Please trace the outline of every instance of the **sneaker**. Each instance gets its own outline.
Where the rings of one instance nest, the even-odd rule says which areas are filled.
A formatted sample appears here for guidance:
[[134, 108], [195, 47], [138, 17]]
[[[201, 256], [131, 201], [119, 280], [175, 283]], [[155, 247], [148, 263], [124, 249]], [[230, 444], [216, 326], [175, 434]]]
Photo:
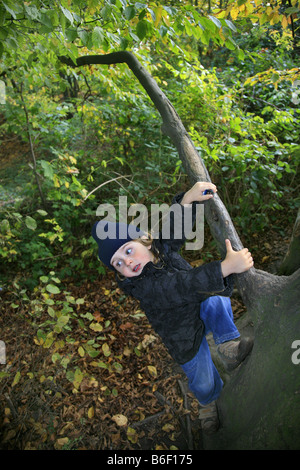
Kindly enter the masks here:
[[200, 405], [199, 417], [201, 424], [202, 431], [206, 434], [211, 434], [217, 431], [219, 427], [219, 421], [217, 408], [215, 400], [207, 405]]
[[248, 355], [251, 351], [253, 346], [253, 340], [249, 338], [243, 338], [239, 341], [229, 341], [218, 345], [217, 349], [218, 353], [222, 360], [227, 370], [230, 371], [234, 370]]

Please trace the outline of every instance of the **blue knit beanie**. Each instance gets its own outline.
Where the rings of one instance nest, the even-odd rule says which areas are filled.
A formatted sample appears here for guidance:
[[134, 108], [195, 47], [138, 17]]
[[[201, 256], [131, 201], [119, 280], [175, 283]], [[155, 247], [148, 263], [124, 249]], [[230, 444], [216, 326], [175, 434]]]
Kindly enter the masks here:
[[134, 240], [143, 236], [145, 234], [139, 228], [131, 224], [129, 225], [121, 222], [117, 223], [103, 220], [95, 223], [92, 229], [92, 235], [98, 245], [98, 257], [106, 266], [113, 270], [115, 270], [110, 261], [115, 252], [123, 245], [131, 240]]

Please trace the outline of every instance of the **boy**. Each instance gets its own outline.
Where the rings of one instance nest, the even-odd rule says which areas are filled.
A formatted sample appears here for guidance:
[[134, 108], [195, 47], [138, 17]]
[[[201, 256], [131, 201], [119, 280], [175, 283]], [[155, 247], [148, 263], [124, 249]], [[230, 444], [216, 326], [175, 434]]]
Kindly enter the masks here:
[[[94, 225], [92, 234], [98, 244], [98, 254], [101, 261], [116, 272], [119, 286], [128, 294], [138, 299], [153, 328], [161, 337], [175, 361], [179, 363], [188, 377], [189, 387], [199, 401], [201, 426], [204, 432], [214, 432], [219, 426], [216, 401], [223, 387], [223, 383], [212, 360], [205, 336], [210, 330], [218, 347], [218, 351], [226, 367], [231, 370], [238, 366], [251, 351], [253, 344], [248, 338], [235, 341], [240, 335], [233, 321], [233, 316], [229, 297], [232, 293], [233, 283], [231, 274], [245, 272], [254, 265], [251, 254], [247, 248], [237, 252], [233, 251], [230, 241], [225, 239], [227, 255], [223, 261], [214, 261], [193, 269], [177, 252], [186, 239], [182, 236], [179, 240], [174, 238], [173, 232], [168, 239], [159, 238], [152, 240], [137, 229], [138, 238], [132, 239], [129, 228], [119, 223], [100, 221]], [[189, 191], [176, 197], [174, 201], [180, 205], [183, 220], [185, 215], [184, 206], [192, 204], [193, 214], [196, 204], [212, 198], [217, 189], [213, 183], [197, 182]], [[106, 238], [102, 234], [106, 231], [115, 234]], [[211, 189], [212, 194], [203, 194], [206, 189]]]

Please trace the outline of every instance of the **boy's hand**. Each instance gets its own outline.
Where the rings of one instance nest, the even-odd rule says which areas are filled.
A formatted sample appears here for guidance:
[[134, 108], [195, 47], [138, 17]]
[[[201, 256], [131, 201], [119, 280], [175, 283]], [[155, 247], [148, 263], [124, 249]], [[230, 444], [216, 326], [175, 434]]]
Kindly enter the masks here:
[[227, 251], [225, 259], [221, 262], [221, 266], [223, 277], [226, 277], [231, 274], [236, 273], [241, 273], [246, 271], [253, 267], [254, 263], [251, 254], [247, 248], [245, 248], [237, 252], [235, 252], [232, 248], [230, 240], [226, 239], [225, 241], [226, 245], [226, 249]]
[[207, 200], [213, 198], [212, 194], [203, 195], [203, 191], [207, 189], [211, 189], [214, 193], [218, 192], [216, 187], [213, 183], [205, 182], [196, 182], [192, 188], [186, 192], [181, 202], [181, 205], [187, 204], [191, 204], [192, 202], [197, 201], [199, 202]]

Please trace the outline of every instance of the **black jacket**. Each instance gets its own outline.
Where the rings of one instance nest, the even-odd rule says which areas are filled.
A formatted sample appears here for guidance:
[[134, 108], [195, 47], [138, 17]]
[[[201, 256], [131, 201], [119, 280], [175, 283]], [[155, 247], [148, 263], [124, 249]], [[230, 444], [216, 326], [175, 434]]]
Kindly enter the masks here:
[[[232, 276], [223, 279], [221, 268], [221, 261], [216, 261], [194, 268], [179, 255], [178, 251], [186, 239], [174, 240], [171, 233], [170, 240], [154, 239], [153, 244], [160, 254], [160, 261], [156, 264], [148, 262], [140, 275], [135, 277], [122, 279], [117, 277], [119, 286], [128, 294], [139, 300], [141, 306], [154, 330], [159, 334], [174, 360], [181, 365], [192, 359], [198, 351], [203, 336], [204, 326], [199, 316], [201, 302], [213, 295], [231, 296], [232, 290]], [[181, 201], [183, 193], [175, 198], [176, 203]], [[184, 212], [182, 207], [182, 218]]]

